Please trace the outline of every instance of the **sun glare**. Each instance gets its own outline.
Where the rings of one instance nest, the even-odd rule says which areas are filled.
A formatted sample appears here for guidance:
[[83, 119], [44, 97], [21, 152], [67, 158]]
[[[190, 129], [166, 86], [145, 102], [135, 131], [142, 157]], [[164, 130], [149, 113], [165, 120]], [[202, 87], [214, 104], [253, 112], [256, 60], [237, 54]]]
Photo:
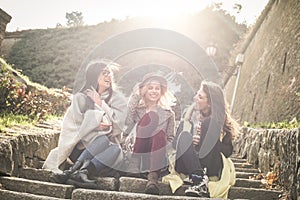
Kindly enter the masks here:
[[[54, 28], [58, 23], [63, 25], [66, 24], [65, 16], [67, 12], [77, 11], [82, 13], [83, 17], [83, 21], [85, 25], [95, 25], [105, 21], [110, 22], [112, 19], [123, 20], [129, 17], [148, 17], [163, 24], [168, 23], [174, 23], [174, 21], [180, 21], [180, 17], [185, 15], [196, 14], [209, 5], [216, 3], [222, 3], [222, 8], [226, 10], [231, 14], [236, 14], [236, 18], [238, 22], [254, 23], [263, 8], [267, 4], [268, 0], [255, 0], [260, 3], [255, 3], [251, 0], [168, 0], [96, 0], [78, 0], [74, 1], [70, 0], [47, 0], [43, 1], [31, 0], [26, 0], [27, 9], [22, 8], [26, 5], [17, 3], [18, 0], [11, 0], [7, 1], [1, 1], [0, 7], [13, 17], [11, 21], [7, 26], [7, 30], [10, 31], [39, 28]], [[241, 12], [237, 14], [235, 10], [233, 8], [235, 3], [239, 3], [243, 6]], [[28, 12], [29, 8], [38, 12]]]
[[180, 0], [169, 0], [159, 1], [155, 0], [157, 1], [149, 1], [148, 4], [133, 8], [136, 9], [131, 13], [137, 13], [134, 15], [139, 16], [155, 17], [166, 18], [170, 18], [186, 14], [190, 14], [198, 12], [202, 9], [206, 7], [208, 5], [207, 1], [203, 1], [185, 0], [186, 1]]

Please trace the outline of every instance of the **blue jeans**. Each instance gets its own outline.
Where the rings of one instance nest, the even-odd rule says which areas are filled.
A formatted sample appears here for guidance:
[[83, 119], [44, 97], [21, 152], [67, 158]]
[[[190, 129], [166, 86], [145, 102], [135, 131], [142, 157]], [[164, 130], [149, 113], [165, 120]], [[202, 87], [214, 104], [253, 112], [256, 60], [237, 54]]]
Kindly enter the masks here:
[[105, 166], [109, 167], [113, 165], [116, 160], [121, 152], [121, 150], [120, 145], [112, 143], [111, 143], [106, 135], [102, 135], [102, 136], [97, 137], [93, 142], [87, 145], [85, 149], [81, 154], [78, 159], [78, 160], [82, 162], [86, 160], [90, 160], [91, 162], [95, 167], [97, 172], [100, 172]]

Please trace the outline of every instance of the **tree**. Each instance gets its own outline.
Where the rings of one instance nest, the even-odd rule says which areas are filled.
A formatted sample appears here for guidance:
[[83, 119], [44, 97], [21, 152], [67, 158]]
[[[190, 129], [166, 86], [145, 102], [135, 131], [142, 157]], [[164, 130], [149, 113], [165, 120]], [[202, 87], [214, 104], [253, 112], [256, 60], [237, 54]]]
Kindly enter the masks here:
[[56, 24], [56, 28], [62, 28], [63, 27], [62, 24], [58, 23]]
[[84, 24], [83, 21], [83, 17], [81, 12], [75, 11], [70, 12], [72, 13], [66, 13], [67, 25], [67, 26], [71, 26], [75, 27], [78, 26], [82, 26]]
[[236, 12], [237, 14], [241, 12], [242, 8], [242, 5], [237, 3], [235, 3], [233, 8]]

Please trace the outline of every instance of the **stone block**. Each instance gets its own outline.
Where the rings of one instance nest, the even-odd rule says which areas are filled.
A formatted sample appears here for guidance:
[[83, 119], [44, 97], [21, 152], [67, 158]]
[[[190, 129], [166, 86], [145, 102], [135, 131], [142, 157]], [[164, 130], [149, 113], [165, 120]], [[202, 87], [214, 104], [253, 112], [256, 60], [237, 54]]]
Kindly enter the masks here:
[[[119, 181], [120, 181], [119, 191], [125, 192], [140, 193], [144, 193], [145, 188], [147, 183], [147, 180], [143, 179], [128, 177], [121, 177]], [[184, 192], [187, 187], [188, 186], [183, 186], [176, 190], [175, 194], [172, 194], [171, 188], [170, 188], [169, 184], [164, 184], [166, 183], [159, 182], [158, 186], [160, 191], [160, 195], [176, 195], [180, 196], [184, 195]]]
[[10, 140], [1, 140], [0, 143], [0, 161], [1, 159], [0, 166], [0, 173], [3, 174], [11, 175], [13, 171], [14, 163], [13, 159], [12, 158], [13, 152], [12, 147], [9, 141]]
[[5, 189], [14, 191], [19, 192], [31, 193], [32, 194], [41, 195], [59, 198], [71, 198], [71, 195], [74, 188], [73, 186], [60, 184], [30, 180], [21, 178], [11, 177], [0, 177], [0, 181], [2, 185]]
[[[75, 200], [97, 199], [106, 200], [156, 200], [160, 199], [165, 200], [193, 200], [200, 199], [195, 197], [177, 196], [166, 196], [150, 195], [138, 193], [121, 192], [113, 191], [90, 190], [85, 189], [75, 189], [72, 195], [72, 199]], [[210, 198], [200, 198], [203, 200], [207, 200]]]
[[36, 195], [27, 193], [17, 192], [6, 190], [4, 190], [0, 189], [0, 195], [1, 199], [8, 200], [18, 200], [22, 199], [31, 200], [64, 200], [61, 198], [50, 197], [48, 196]]

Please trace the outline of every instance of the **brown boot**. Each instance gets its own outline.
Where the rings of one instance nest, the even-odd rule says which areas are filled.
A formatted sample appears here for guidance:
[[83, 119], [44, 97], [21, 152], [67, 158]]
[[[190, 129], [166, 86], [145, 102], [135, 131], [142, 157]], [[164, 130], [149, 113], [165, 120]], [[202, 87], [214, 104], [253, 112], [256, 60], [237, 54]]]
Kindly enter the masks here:
[[126, 176], [132, 177], [141, 178], [140, 173], [140, 165], [141, 161], [140, 157], [134, 154], [132, 154], [128, 161], [127, 171]]
[[148, 181], [145, 189], [145, 193], [148, 194], [158, 195], [159, 193], [158, 180], [159, 174], [156, 170], [155, 172], [151, 172], [149, 173], [147, 179], [148, 177]]

